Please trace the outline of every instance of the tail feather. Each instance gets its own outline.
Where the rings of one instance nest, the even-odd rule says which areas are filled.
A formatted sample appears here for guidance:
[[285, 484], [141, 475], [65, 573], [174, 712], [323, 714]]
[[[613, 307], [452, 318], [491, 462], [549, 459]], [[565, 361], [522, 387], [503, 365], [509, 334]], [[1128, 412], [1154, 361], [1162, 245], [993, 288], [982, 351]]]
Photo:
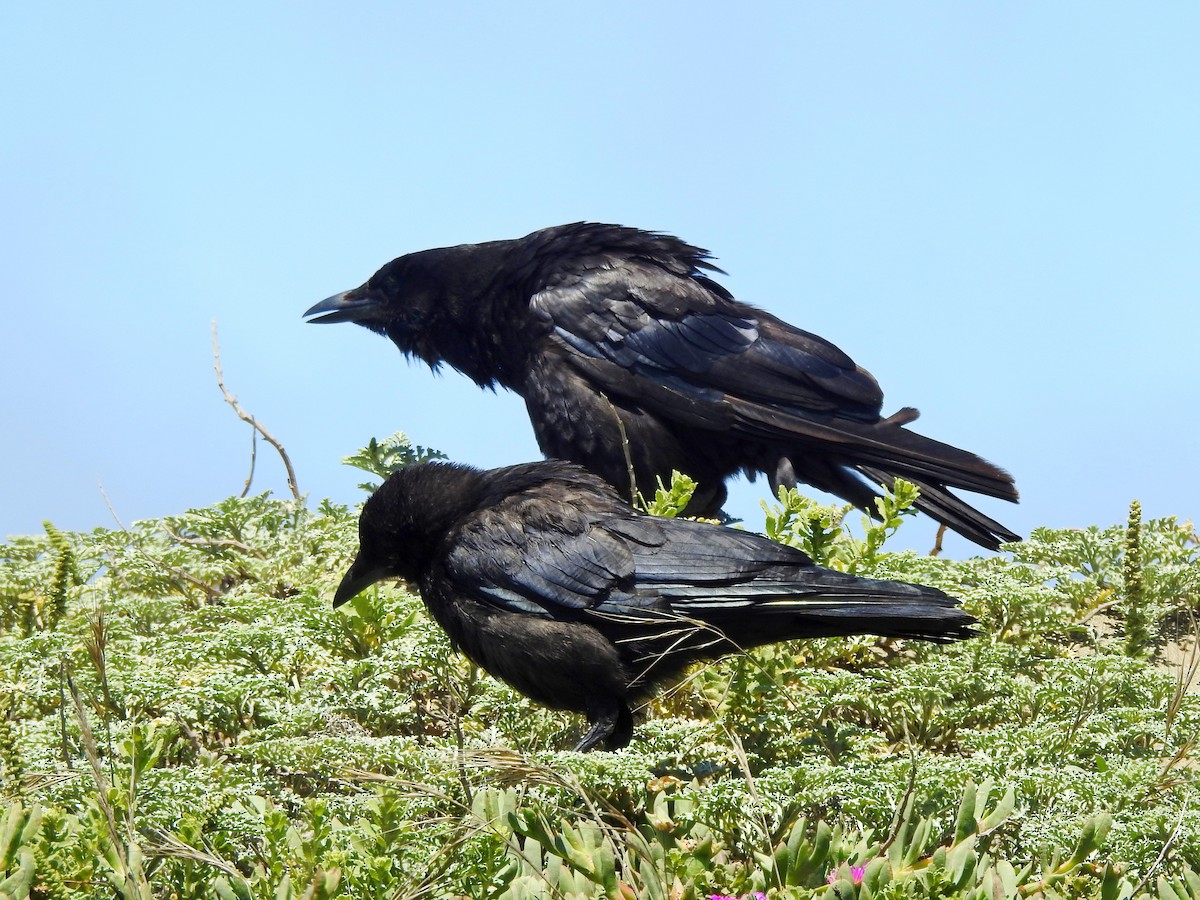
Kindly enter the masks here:
[[[920, 479], [1016, 502], [1019, 497], [1010, 474], [975, 454], [907, 430], [902, 426], [916, 418], [917, 410], [905, 408], [887, 419], [869, 423], [839, 418], [822, 422], [731, 400], [738, 418], [738, 429], [763, 439], [773, 446], [792, 444], [784, 454], [799, 460], [811, 455], [826, 457], [844, 465], [878, 466], [912, 480]], [[781, 432], [791, 436], [790, 441], [781, 439]]]
[[1015, 502], [1019, 499], [1012, 476], [1002, 469], [974, 454], [893, 425], [884, 428], [874, 428], [879, 434], [874, 437], [883, 445], [877, 448], [875, 440], [854, 452], [855, 461], [867, 464], [880, 464], [888, 471], [913, 480], [921, 479]]
[[973, 636], [974, 618], [963, 610], [956, 599], [935, 588], [907, 583], [862, 578], [818, 567], [806, 572], [803, 582], [758, 581], [734, 586], [694, 585], [662, 586], [661, 595], [677, 614], [702, 621], [724, 633], [743, 648], [790, 638], [863, 634], [913, 638], [944, 643]]
[[[897, 473], [873, 466], [857, 465], [852, 468], [831, 465], [825, 460], [803, 457], [793, 460], [782, 456], [773, 467], [772, 489], [777, 491], [780, 485], [791, 487], [801, 481], [840, 497], [873, 516], [879, 515], [874, 501], [880, 496], [873, 486], [862, 478], [891, 489]], [[907, 474], [903, 474], [921, 491], [915, 503], [916, 508], [977, 544], [991, 550], [998, 550], [1001, 543], [1020, 541], [1019, 535], [952, 494], [945, 485]]]

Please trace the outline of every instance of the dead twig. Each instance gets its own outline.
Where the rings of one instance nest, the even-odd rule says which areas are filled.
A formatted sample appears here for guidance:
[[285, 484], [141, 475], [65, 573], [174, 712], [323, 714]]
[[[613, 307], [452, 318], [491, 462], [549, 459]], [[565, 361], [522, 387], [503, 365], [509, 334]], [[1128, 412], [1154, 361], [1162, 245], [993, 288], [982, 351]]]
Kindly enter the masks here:
[[1180, 660], [1180, 664], [1172, 697], [1169, 699], [1165, 719], [1165, 737], [1170, 737], [1176, 719], [1185, 699], [1189, 694], [1200, 670], [1200, 626], [1191, 610], [1187, 610], [1192, 627], [1192, 645]]
[[[236, 396], [230, 393], [224, 383], [220, 361], [216, 322], [212, 321], [212, 339], [215, 371], [218, 385], [226, 402], [232, 407], [239, 418], [251, 425], [253, 429], [275, 448], [282, 460], [287, 473], [288, 486], [296, 500], [302, 500], [297, 484], [295, 473], [289, 457], [281, 444], [255, 417], [244, 410], [238, 402]], [[249, 489], [249, 478], [242, 495], [245, 496]], [[253, 478], [253, 457], [250, 477]]]
[[59, 664], [59, 678], [58, 682], [59, 698], [61, 750], [62, 758], [68, 770], [74, 770], [69, 745], [67, 727], [65, 693], [66, 667], [66, 656], [61, 656]]
[[1181, 810], [1176, 824], [1171, 833], [1166, 840], [1158, 856], [1154, 862], [1146, 871], [1141, 881], [1135, 886], [1134, 891], [1130, 896], [1137, 896], [1148, 884], [1153, 874], [1165, 860], [1171, 848], [1178, 839], [1183, 830], [1184, 820], [1189, 809], [1186, 804]]
[[252, 444], [250, 465], [250, 469], [242, 491], [239, 497], [244, 498], [248, 495], [254, 475], [256, 465], [257, 445], [258, 430], [253, 427], [251, 432], [252, 438]]
[[81, 733], [85, 754], [91, 766], [95, 785], [97, 804], [104, 817], [104, 823], [119, 869], [116, 874], [124, 879], [124, 889], [120, 894], [132, 900], [148, 900], [152, 895], [139, 859], [140, 852], [135, 856], [130, 851], [139, 850], [133, 830], [133, 796], [129, 797], [130, 807], [127, 811], [127, 833], [123, 836], [117, 824], [116, 811], [109, 799], [112, 783], [105, 775], [99, 751], [78, 690], [69, 672], [66, 672], [66, 680]]
[[943, 538], [948, 528], [944, 523], [939, 525], [936, 535], [934, 546], [928, 555], [935, 557], [939, 555], [943, 550]]
[[1118, 598], [1113, 600], [1101, 603], [1096, 606], [1088, 612], [1075, 623], [1076, 626], [1082, 626], [1096, 616], [1104, 613], [1123, 602], [1124, 598]]
[[240, 883], [245, 883], [245, 876], [237, 869], [235, 865], [216, 854], [212, 849], [207, 846], [201, 849], [184, 842], [171, 833], [157, 830], [152, 833], [156, 843], [143, 848], [146, 855], [158, 858], [169, 858], [186, 860], [200, 863], [214, 868]]
[[84, 640], [85, 648], [99, 676], [104, 706], [122, 719], [127, 718], [124, 708], [115, 703], [110, 690], [106, 661], [106, 649], [108, 632], [103, 601], [96, 605], [93, 613], [86, 616], [90, 636]]
[[179, 543], [196, 546], [219, 548], [228, 548], [235, 549], [247, 554], [255, 556], [260, 559], [266, 559], [267, 555], [261, 551], [235, 539], [203, 538], [198, 537], [194, 538], [181, 535], [164, 522], [162, 526], [164, 531], [174, 540]]
[[[615, 406], [604, 392], [600, 392], [600, 396], [608, 405], [614, 417], [620, 437], [630, 485], [630, 505], [638, 508], [639, 492], [637, 486], [635, 470], [631, 454], [631, 447], [623, 421]], [[642, 503], [643, 509], [646, 504]]]

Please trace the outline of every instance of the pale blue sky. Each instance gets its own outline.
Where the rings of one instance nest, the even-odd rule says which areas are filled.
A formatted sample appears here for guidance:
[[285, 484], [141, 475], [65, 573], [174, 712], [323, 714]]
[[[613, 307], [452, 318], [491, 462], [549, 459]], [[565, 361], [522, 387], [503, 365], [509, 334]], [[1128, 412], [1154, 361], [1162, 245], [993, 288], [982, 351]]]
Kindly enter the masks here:
[[[1190, 4], [517, 3], [9, 4], [0, 15], [0, 372], [3, 378], [0, 535], [38, 531], [44, 518], [71, 530], [111, 525], [98, 484], [125, 521], [179, 512], [241, 490], [251, 435], [222, 402], [211, 371], [209, 320], [218, 320], [227, 385], [286, 445], [310, 499], [358, 500], [357, 475], [338, 461], [366, 441], [399, 430], [460, 460], [489, 467], [538, 457], [520, 399], [483, 392], [452, 370], [437, 378], [361, 327], [306, 325], [300, 313], [322, 297], [358, 284], [393, 256], [433, 246], [518, 236], [547, 225], [589, 218], [669, 231], [715, 252], [735, 295], [834, 341], [881, 380], [887, 411], [915, 404], [923, 433], [974, 450], [1015, 473], [1024, 503], [984, 506], [1016, 530], [1119, 522], [1133, 496], [1153, 515], [1200, 516], [1197, 346], [1200, 341], [1200, 7]], [[261, 444], [255, 488], [287, 493], [278, 459]], [[760, 485], [738, 489], [731, 509], [757, 528]], [[912, 524], [912, 546], [929, 547], [934, 526]]]

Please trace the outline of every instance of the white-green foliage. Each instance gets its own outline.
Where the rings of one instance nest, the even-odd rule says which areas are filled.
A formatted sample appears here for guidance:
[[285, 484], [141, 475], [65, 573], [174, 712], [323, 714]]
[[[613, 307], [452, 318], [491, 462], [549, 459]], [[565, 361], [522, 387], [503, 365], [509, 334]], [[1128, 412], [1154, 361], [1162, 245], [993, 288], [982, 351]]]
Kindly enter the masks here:
[[[902, 483], [857, 537], [845, 529], [847, 513], [784, 491], [767, 517], [767, 532], [849, 572], [930, 583], [957, 595], [980, 621], [979, 638], [945, 647], [868, 637], [775, 645], [701, 669], [645, 709], [632, 746], [618, 753], [572, 754], [582, 721], [534, 706], [456, 655], [413, 597], [391, 586], [372, 589], [334, 613], [329, 598], [355, 549], [356, 509], [251, 496], [118, 530], [26, 536], [0, 546], [0, 773], [10, 806], [0, 826], [0, 897], [301, 898], [426, 896], [691, 898], [764, 892], [771, 897], [1200, 897], [1200, 820], [1194, 787], [1200, 706], [1157, 655], [1125, 640], [1129, 573], [1136, 570], [1138, 615], [1152, 652], [1188, 633], [1200, 592], [1200, 552], [1190, 528], [1168, 518], [1140, 523], [1137, 561], [1126, 560], [1127, 527], [1037, 532], [1007, 554], [958, 562], [883, 549], [914, 497]], [[648, 504], [665, 515], [684, 507], [692, 487], [679, 479]]]
[[[439, 451], [413, 444], [401, 431], [382, 441], [371, 438], [368, 444], [353, 455], [341, 459], [344, 464], [360, 469], [385, 480], [394, 472], [407, 465], [433, 460], [446, 459], [446, 455]], [[358, 486], [369, 493], [373, 493], [378, 483], [362, 483]]]

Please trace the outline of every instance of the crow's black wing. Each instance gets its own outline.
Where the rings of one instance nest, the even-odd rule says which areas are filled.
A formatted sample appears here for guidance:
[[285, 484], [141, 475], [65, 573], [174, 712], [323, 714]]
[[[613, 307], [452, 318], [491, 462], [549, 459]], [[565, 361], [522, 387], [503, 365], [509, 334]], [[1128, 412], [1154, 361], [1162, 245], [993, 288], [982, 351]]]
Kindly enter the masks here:
[[804, 553], [754, 534], [686, 520], [660, 519], [589, 508], [576, 497], [553, 503], [541, 499], [509, 501], [479, 515], [461, 529], [445, 559], [443, 571], [456, 590], [479, 601], [514, 612], [562, 620], [607, 621], [613, 628], [672, 629], [682, 647], [695, 637], [701, 649], [713, 641], [732, 641], [731, 646], [749, 646], [801, 636], [873, 633], [941, 640], [968, 636], [970, 620], [950, 597], [930, 587], [860, 578], [815, 566]]
[[[576, 373], [554, 389], [568, 395], [582, 379], [596, 394], [624, 400], [625, 407], [643, 410], [660, 421], [717, 432], [723, 442], [735, 436], [783, 448], [786, 456], [775, 463], [765, 459], [766, 471], [784, 485], [802, 479], [873, 512], [875, 493], [859, 476], [887, 486], [897, 474], [917, 484], [922, 494], [916, 505], [984, 546], [997, 548], [1000, 540], [1019, 540], [1017, 535], [956, 498], [945, 488], [958, 487], [1016, 501], [1011, 476], [977, 456], [903, 428], [917, 417], [917, 410], [905, 407], [886, 419], [881, 419], [882, 394], [875, 379], [833, 344], [737, 301], [697, 270], [682, 275], [643, 258], [611, 258], [562, 278], [530, 297], [530, 308], [547, 333], [543, 356], [549, 367]], [[765, 462], [747, 456], [747, 464]]]
[[682, 401], [693, 409], [711, 404], [714, 423], [727, 424], [731, 408], [738, 420], [770, 419], [785, 432], [788, 418], [824, 421], [835, 415], [865, 422], [877, 421], [883, 397], [874, 379], [833, 344], [733, 300], [724, 289], [699, 273], [683, 276], [641, 259], [616, 259], [605, 266], [587, 269], [536, 294], [530, 300], [531, 310], [548, 324], [552, 338], [568, 355], [571, 363], [602, 389], [619, 395], [632, 390], [652, 407]]
[[[647, 619], [686, 621], [703, 632], [701, 647], [718, 636], [744, 648], [797, 637], [870, 633], [941, 641], [970, 637], [972, 618], [963, 612], [955, 599], [936, 589], [920, 585], [863, 578], [817, 566], [801, 551], [773, 542], [760, 535], [684, 520], [639, 519], [607, 522], [605, 528], [628, 536], [637, 575], [638, 600], [621, 607], [614, 603], [603, 604], [597, 612], [610, 612], [620, 619], [641, 611]], [[640, 536], [652, 528], [662, 539], [657, 544], [643, 540]]]
[[797, 549], [774, 542], [758, 534], [685, 519], [662, 519], [645, 516], [611, 518], [602, 523], [603, 530], [623, 538], [631, 554], [637, 589], [656, 592], [663, 585], [687, 585], [738, 592], [739, 587], [756, 580], [779, 582], [796, 578], [806, 569], [816, 568], [808, 556]]
[[598, 527], [581, 506], [558, 498], [509, 499], [477, 514], [459, 530], [445, 556], [444, 573], [456, 589], [475, 599], [513, 611], [553, 618], [577, 618], [581, 612], [628, 593], [633, 585], [634, 570], [633, 557], [623, 537]]
[[577, 618], [586, 610], [604, 612], [669, 611], [664, 595], [678, 595], [691, 586], [699, 589], [697, 596], [752, 596], [762, 593], [749, 585], [760, 578], [772, 583], [774, 592], [793, 590], [785, 585], [802, 568], [815, 568], [803, 553], [749, 533], [683, 520], [667, 520], [587, 509], [572, 498], [556, 503], [540, 498], [508, 501], [479, 514], [460, 529], [447, 552], [442, 570], [457, 590], [478, 600], [516, 612], [555, 618]]

